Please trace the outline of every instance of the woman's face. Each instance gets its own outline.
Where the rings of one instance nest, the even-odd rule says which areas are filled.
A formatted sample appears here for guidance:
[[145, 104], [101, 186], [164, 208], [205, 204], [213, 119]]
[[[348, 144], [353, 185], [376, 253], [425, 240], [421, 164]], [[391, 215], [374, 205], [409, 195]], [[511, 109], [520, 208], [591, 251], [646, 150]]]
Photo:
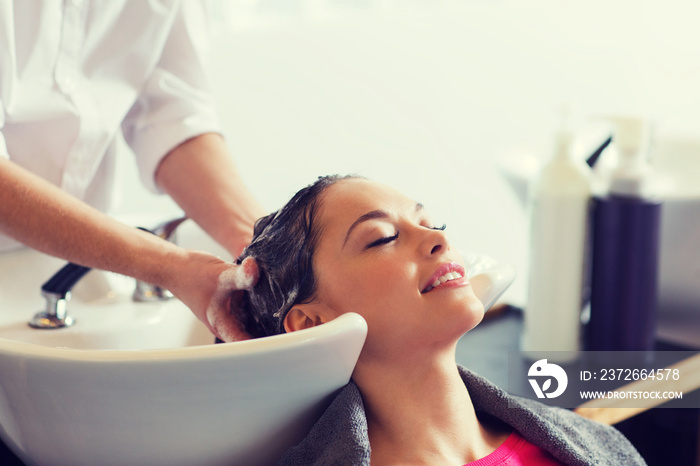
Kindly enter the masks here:
[[475, 326], [483, 316], [483, 307], [466, 279], [460, 255], [451, 248], [445, 233], [436, 227], [421, 205], [388, 186], [360, 179], [338, 181], [324, 192], [317, 222], [321, 232], [314, 257], [314, 270], [318, 285], [317, 299], [306, 307], [319, 314], [324, 322], [347, 312], [356, 312], [366, 319], [369, 331], [363, 354], [371, 353], [389, 358], [392, 354], [406, 356], [416, 350], [454, 344], [462, 334]]

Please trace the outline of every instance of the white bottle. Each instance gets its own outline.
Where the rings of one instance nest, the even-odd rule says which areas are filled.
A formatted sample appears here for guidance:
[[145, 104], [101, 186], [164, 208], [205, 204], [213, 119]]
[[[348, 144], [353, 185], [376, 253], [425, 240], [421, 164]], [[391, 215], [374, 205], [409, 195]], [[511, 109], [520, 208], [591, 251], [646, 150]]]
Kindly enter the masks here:
[[571, 152], [572, 136], [565, 127], [557, 134], [555, 155], [543, 168], [530, 187], [529, 200], [530, 240], [528, 297], [524, 313], [524, 325], [521, 343], [522, 351], [571, 352], [545, 355], [550, 359], [564, 362], [574, 359], [581, 346], [581, 319], [583, 289], [587, 280], [587, 250], [591, 193], [591, 171], [585, 161], [573, 159]]

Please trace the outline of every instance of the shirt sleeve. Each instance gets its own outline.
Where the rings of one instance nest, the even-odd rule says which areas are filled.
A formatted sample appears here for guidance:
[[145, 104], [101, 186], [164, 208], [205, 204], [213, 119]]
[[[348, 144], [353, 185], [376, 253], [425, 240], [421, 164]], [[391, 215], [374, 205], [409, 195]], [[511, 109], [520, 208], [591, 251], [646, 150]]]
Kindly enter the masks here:
[[208, 50], [208, 11], [203, 2], [183, 1], [175, 15], [171, 30], [158, 63], [123, 122], [122, 127], [125, 139], [135, 153], [142, 181], [147, 188], [156, 193], [161, 192], [155, 182], [155, 172], [162, 158], [180, 144], [188, 139], [207, 132], [220, 132], [220, 127], [208, 86], [205, 63]]

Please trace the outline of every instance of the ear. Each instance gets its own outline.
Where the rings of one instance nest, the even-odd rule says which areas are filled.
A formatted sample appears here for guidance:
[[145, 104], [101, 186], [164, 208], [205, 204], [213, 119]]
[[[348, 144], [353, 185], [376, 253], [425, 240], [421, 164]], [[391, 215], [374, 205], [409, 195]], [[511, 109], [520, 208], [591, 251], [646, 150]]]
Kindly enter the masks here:
[[284, 321], [284, 327], [286, 332], [291, 332], [321, 325], [327, 321], [318, 311], [319, 311], [318, 307], [311, 304], [306, 304], [293, 307], [287, 314]]

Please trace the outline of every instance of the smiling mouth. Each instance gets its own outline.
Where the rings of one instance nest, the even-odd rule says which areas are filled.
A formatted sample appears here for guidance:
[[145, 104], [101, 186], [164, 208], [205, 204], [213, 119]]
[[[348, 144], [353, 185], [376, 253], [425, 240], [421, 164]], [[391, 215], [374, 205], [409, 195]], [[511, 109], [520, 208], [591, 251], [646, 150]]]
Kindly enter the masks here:
[[452, 271], [445, 274], [439, 277], [433, 282], [424, 289], [421, 293], [423, 294], [427, 293], [445, 283], [455, 280], [463, 278], [462, 274], [456, 271]]

